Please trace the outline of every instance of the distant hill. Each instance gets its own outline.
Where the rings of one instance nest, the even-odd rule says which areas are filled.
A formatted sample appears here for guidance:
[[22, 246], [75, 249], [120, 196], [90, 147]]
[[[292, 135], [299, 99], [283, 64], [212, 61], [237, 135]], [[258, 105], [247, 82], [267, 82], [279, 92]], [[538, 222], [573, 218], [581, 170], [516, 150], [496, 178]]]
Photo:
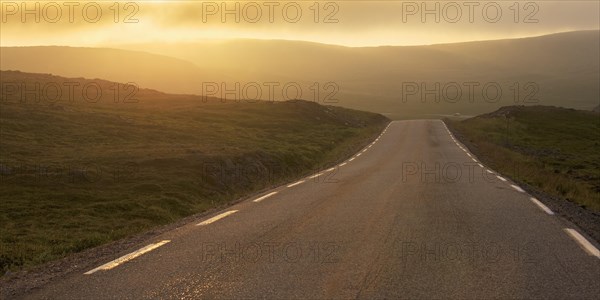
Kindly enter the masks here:
[[101, 78], [118, 82], [134, 82], [139, 86], [151, 88], [167, 92], [178, 93], [196, 93], [201, 81], [209, 77], [204, 71], [192, 63], [179, 59], [145, 52], [114, 49], [65, 47], [51, 46], [47, 47], [0, 47], [0, 70], [16, 70], [34, 73], [50, 73], [67, 77]]
[[[375, 111], [401, 117], [459, 113], [469, 115], [480, 114], [506, 105], [525, 104], [554, 105], [583, 109], [590, 109], [596, 105], [600, 89], [599, 31], [578, 31], [528, 38], [420, 46], [347, 47], [295, 41], [269, 40], [243, 40], [182, 44], [148, 45], [137, 45], [123, 46], [132, 49], [138, 48], [188, 60], [197, 64], [206, 70], [220, 70], [228, 74], [234, 74], [239, 81], [296, 81], [304, 85], [305, 94], [312, 95], [309, 85], [315, 82], [335, 82], [340, 87], [336, 96], [340, 105]], [[455, 82], [460, 84], [463, 95], [457, 103], [442, 99], [437, 104], [430, 95], [423, 104], [419, 95], [403, 97], [403, 83], [425, 84], [425, 88], [433, 89], [437, 81], [442, 89], [445, 84]], [[483, 84], [496, 81], [502, 89], [502, 97], [496, 102], [487, 101], [481, 96]], [[471, 103], [469, 96], [469, 81], [479, 84]], [[519, 94], [515, 96], [515, 83], [519, 83]], [[447, 91], [450, 98], [455, 94], [450, 86]], [[522, 103], [529, 94], [529, 103]], [[534, 85], [526, 86], [530, 81]]]
[[[2, 52], [1, 68], [58, 74], [65, 76], [81, 76], [121, 81], [135, 81], [142, 86], [176, 93], [203, 93], [202, 82], [226, 83], [226, 88], [233, 89], [236, 84], [276, 82], [279, 86], [275, 91], [277, 100], [285, 99], [281, 87], [287, 83], [296, 83], [301, 87], [303, 99], [382, 113], [395, 118], [432, 117], [451, 114], [475, 115], [493, 110], [503, 106], [524, 104], [551, 105], [590, 110], [596, 106], [600, 92], [599, 31], [579, 31], [527, 38], [422, 46], [349, 47], [295, 41], [269, 40], [235, 40], [219, 42], [125, 45], [119, 47], [127, 50], [55, 47], [0, 48]], [[436, 84], [441, 95], [437, 103], [432, 95], [425, 95], [419, 91], [435, 89]], [[268, 87], [262, 86], [262, 98], [266, 97]], [[483, 87], [488, 84], [487, 99], [483, 95]], [[419, 89], [412, 94], [406, 94], [410, 87]], [[495, 101], [496, 87], [502, 91]], [[147, 51], [158, 55], [137, 51]]]
[[[136, 87], [137, 86], [113, 82], [101, 79], [87, 79], [82, 77], [72, 78], [63, 77], [50, 74], [38, 73], [30, 73], [18, 71], [0, 71], [0, 82], [2, 83], [0, 96], [4, 102], [14, 103], [47, 104], [65, 104], [82, 102], [97, 103], [113, 103], [116, 101], [128, 101], [132, 102], [140, 98], [146, 99], [153, 98], [166, 98], [167, 94], [155, 90]], [[117, 94], [117, 88], [121, 94]]]

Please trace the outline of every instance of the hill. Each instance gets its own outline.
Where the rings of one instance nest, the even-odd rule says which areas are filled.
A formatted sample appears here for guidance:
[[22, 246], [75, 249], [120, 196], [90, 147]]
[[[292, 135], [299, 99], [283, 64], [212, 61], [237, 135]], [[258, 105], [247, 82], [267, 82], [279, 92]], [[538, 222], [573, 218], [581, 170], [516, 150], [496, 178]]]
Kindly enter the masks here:
[[[339, 88], [334, 97], [343, 106], [385, 113], [395, 117], [428, 117], [432, 114], [453, 114], [476, 115], [509, 105], [550, 105], [589, 110], [596, 106], [600, 92], [599, 31], [578, 31], [526, 38], [421, 46], [347, 47], [295, 41], [269, 40], [239, 40], [216, 42], [156, 45], [149, 44], [122, 46], [131, 49], [140, 49], [184, 59], [195, 63], [210, 72], [219, 70], [243, 82], [260, 81], [297, 82], [304, 86], [304, 93], [312, 96], [310, 85], [317, 83], [334, 82]], [[439, 102], [434, 101], [434, 95], [425, 95], [424, 90], [432, 90], [436, 88], [439, 83]], [[495, 100], [495, 86], [500, 88], [502, 95]], [[489, 84], [487, 98], [482, 96], [485, 84]], [[454, 83], [458, 83], [461, 95], [457, 98]], [[416, 85], [416, 93], [407, 93]]]
[[210, 76], [205, 72], [192, 63], [180, 59], [145, 52], [114, 49], [52, 46], [43, 46], [39, 47], [0, 47], [0, 70], [15, 70], [32, 73], [49, 73], [67, 77], [101, 78], [123, 83], [132, 82], [140, 86], [175, 93], [194, 93], [198, 91], [197, 87], [202, 80], [207, 80]]
[[[210, 92], [201, 83], [216, 82], [217, 92], [209, 94], [218, 97], [226, 97], [225, 89], [235, 89], [239, 94], [245, 85], [255, 83], [261, 86], [261, 97], [268, 100], [266, 83], [277, 83], [274, 99], [285, 100], [283, 88], [287, 83], [301, 87], [301, 98], [323, 103], [382, 113], [394, 118], [418, 118], [456, 114], [475, 115], [511, 105], [548, 105], [590, 110], [596, 106], [600, 92], [600, 32], [596, 30], [561, 33], [537, 37], [422, 46], [347, 47], [296, 41], [270, 40], [237, 40], [190, 43], [123, 45], [117, 47], [125, 50], [59, 47], [34, 47], [0, 48], [2, 58], [1, 69], [43, 72], [66, 76], [81, 76], [114, 80], [122, 82], [133, 81], [144, 87], [179, 93], [206, 94]], [[289, 93], [296, 98], [295, 87]]]
[[380, 115], [302, 101], [272, 102], [233, 102], [212, 98], [205, 102], [201, 97], [172, 95], [152, 90], [139, 89], [135, 102], [114, 101], [111, 95], [91, 103], [78, 93], [71, 99], [60, 98], [55, 101], [35, 101], [35, 95], [29, 91], [21, 102], [20, 91], [6, 91], [14, 85], [30, 87], [70, 84], [82, 86], [96, 84], [105, 92], [123, 84], [108, 81], [15, 72], [1, 72], [0, 125], [0, 185], [2, 233], [0, 237], [0, 271], [25, 268], [127, 236], [226, 204], [272, 186], [276, 186], [337, 163], [370, 142], [389, 121]]

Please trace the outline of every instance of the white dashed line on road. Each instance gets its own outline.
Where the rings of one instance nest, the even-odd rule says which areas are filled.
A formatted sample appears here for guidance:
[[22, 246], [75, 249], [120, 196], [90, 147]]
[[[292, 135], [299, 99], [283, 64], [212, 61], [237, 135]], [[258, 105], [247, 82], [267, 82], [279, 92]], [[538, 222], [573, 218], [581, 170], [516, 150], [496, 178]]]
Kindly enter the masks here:
[[287, 187], [292, 187], [300, 184], [305, 182], [305, 180], [300, 180], [300, 181], [287, 185]]
[[537, 199], [533, 197], [532, 197], [529, 199], [545, 212], [550, 215], [554, 215], [553, 211], [551, 210]]
[[520, 187], [516, 185], [511, 184], [510, 186], [517, 191], [523, 193], [525, 193], [525, 191]]
[[157, 248], [161, 246], [170, 242], [170, 240], [163, 240], [163, 241], [146, 246], [134, 252], [128, 254], [98, 267], [89, 271], [84, 273], [85, 275], [89, 275], [101, 270], [109, 270], [114, 268], [121, 264], [136, 258]]
[[[255, 202], [259, 202], [263, 200], [276, 194], [278, 193], [276, 192], [272, 192], [270, 193], [265, 195], [261, 197], [254, 200], [252, 201]], [[319, 175], [321, 174], [316, 174]]]
[[578, 232], [576, 230], [569, 228], [565, 228], [564, 230], [576, 241], [577, 241], [582, 248], [590, 255], [595, 257], [600, 258], [600, 251], [584, 237]]
[[[200, 226], [202, 226], [210, 224], [215, 222], [219, 220], [237, 212], [239, 211], [237, 210], [232, 210], [225, 212], [206, 220], [195, 225]], [[256, 199], [255, 202], [257, 202]]]

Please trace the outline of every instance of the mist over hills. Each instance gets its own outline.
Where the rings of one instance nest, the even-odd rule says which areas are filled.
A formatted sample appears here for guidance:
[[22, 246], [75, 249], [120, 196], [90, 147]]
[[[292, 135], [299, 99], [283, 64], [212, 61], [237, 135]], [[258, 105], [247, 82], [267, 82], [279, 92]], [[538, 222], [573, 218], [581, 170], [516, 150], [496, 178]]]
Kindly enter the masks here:
[[[2, 48], [2, 70], [15, 69], [31, 72], [46, 72], [66, 76], [98, 77], [119, 81], [134, 81], [141, 86], [176, 93], [208, 93], [202, 82], [215, 82], [211, 96], [232, 97], [222, 91], [237, 88], [239, 98], [244, 98], [243, 87], [249, 83], [255, 83], [262, 88], [261, 98], [266, 98], [267, 88], [263, 83], [274, 82], [279, 85], [274, 91], [276, 100], [286, 100], [282, 87], [291, 82], [300, 87], [302, 99], [382, 113], [398, 118], [422, 117], [456, 113], [471, 115], [490, 111], [506, 105], [553, 105], [589, 110], [598, 105], [600, 92], [599, 31], [578, 31], [528, 38], [420, 46], [347, 47], [297, 41], [269, 40], [240, 40], [200, 42], [196, 43], [119, 45], [124, 50], [56, 47], [34, 47]], [[293, 91], [289, 97], [299, 95]], [[156, 54], [133, 51], [140, 50]]]
[[139, 51], [133, 51], [103, 48], [91, 48], [52, 46], [41, 46], [37, 47], [0, 47], [0, 54], [1, 58], [0, 69], [5, 70], [16, 70], [34, 73], [48, 73], [68, 77], [98, 78], [120, 82], [133, 82], [140, 86], [156, 89], [164, 92], [193, 93], [197, 91], [202, 78], [206, 77], [206, 73], [192, 63], [181, 59]]

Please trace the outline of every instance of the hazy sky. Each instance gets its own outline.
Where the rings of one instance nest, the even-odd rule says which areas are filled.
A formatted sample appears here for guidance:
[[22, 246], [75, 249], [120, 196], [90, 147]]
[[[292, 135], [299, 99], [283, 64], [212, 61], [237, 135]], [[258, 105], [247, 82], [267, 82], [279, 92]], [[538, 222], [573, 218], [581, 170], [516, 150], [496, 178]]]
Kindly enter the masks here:
[[283, 2], [263, 1], [104, 1], [65, 2], [7, 1], [1, 0], [0, 41], [2, 46], [35, 45], [58, 45], [91, 46], [131, 43], [195, 41], [202, 39], [252, 38], [301, 40], [350, 46], [409, 45], [442, 43], [530, 36], [566, 31], [599, 28], [600, 1], [413, 1], [287, 1]]

